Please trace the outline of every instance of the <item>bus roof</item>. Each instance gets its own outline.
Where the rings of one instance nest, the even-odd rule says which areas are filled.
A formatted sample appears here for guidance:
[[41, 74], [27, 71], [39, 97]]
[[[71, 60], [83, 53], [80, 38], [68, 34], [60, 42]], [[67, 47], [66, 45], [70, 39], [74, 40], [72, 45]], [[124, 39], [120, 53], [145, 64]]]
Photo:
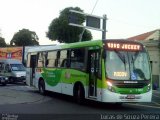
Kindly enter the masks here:
[[58, 45], [48, 46], [39, 46], [38, 48], [38, 46], [35, 48], [30, 48], [28, 51], [28, 53], [33, 52], [41, 51], [56, 50], [60, 49], [75, 48], [83, 47], [94, 46], [98, 46], [102, 47], [103, 46], [102, 41], [103, 40], [94, 40], [92, 41], [86, 41], [82, 42], [70, 43], [67, 44], [66, 42], [65, 44], [63, 43]]
[[82, 42], [70, 43], [62, 43], [58, 45], [44, 46], [38, 46], [34, 48], [30, 48], [28, 51], [28, 53], [33, 52], [43, 51], [56, 50], [71, 48], [78, 48], [83, 47], [96, 46], [103, 47], [103, 42], [105, 43], [106, 42], [121, 42], [119, 43], [123, 42], [130, 43], [135, 43], [143, 45], [142, 44], [142, 43], [135, 41], [131, 41], [124, 39], [107, 39], [109, 40], [105, 40], [102, 42], [102, 40], [98, 40], [86, 41]]

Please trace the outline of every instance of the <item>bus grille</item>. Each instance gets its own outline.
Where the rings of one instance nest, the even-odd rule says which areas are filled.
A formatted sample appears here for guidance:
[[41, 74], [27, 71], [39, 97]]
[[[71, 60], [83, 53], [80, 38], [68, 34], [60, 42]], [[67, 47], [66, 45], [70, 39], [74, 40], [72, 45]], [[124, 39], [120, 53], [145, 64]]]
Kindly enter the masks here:
[[119, 88], [142, 88], [146, 86], [147, 85], [143, 83], [131, 84], [126, 84], [122, 83], [124, 84], [118, 84], [114, 85], [117, 86]]

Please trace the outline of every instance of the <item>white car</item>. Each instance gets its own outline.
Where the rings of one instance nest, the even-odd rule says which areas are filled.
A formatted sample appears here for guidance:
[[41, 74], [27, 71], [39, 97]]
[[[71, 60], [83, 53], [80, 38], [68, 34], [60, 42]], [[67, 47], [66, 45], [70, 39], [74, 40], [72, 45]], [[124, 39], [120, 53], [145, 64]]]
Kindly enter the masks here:
[[4, 76], [0, 76], [0, 85], [1, 83], [4, 87], [8, 82], [8, 78]]

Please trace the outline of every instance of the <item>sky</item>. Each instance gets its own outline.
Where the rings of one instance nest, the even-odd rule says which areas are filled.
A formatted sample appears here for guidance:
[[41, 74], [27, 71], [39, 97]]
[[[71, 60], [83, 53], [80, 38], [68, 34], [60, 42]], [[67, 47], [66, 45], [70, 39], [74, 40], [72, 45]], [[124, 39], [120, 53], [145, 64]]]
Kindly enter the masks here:
[[[52, 21], [54, 19], [59, 16], [60, 11], [67, 7], [79, 7], [84, 10], [85, 13], [91, 14], [99, 16], [106, 14], [108, 19], [106, 29], [107, 29], [106, 38], [109, 39], [119, 39], [131, 37], [139, 34], [151, 31], [156, 29], [160, 29], [160, 0], [0, 0], [0, 29], [1, 37], [5, 38], [6, 43], [10, 43], [11, 40], [14, 34], [23, 28], [28, 29], [31, 31], [35, 31], [39, 38], [40, 45], [44, 45], [55, 44], [56, 42], [49, 40], [46, 36], [46, 32], [48, 31], [48, 27]], [[103, 34], [99, 31], [91, 30], [93, 39], [101, 39]], [[95, 7], [96, 1], [97, 3]]]

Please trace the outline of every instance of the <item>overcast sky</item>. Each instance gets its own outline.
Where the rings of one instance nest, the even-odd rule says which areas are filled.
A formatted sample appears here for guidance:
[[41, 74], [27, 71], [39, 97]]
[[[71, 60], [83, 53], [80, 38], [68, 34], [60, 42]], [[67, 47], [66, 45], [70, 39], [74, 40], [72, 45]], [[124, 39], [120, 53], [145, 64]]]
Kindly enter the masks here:
[[[46, 37], [46, 32], [48, 31], [48, 27], [53, 19], [59, 16], [60, 11], [67, 7], [75, 7], [77, 6], [84, 10], [85, 13], [91, 13], [95, 4], [97, 0], [0, 0], [0, 30], [1, 35], [8, 44], [15, 33], [24, 28], [28, 29], [32, 31], [35, 31], [39, 38], [39, 42], [42, 46], [42, 44], [55, 44], [52, 42]], [[103, 14], [106, 14], [108, 18], [107, 23], [107, 32], [106, 36], [108, 39], [111, 38], [118, 39], [123, 38], [127, 38], [135, 35], [154, 30], [160, 28], [160, 0], [99, 0], [93, 12], [94, 15], [103, 16]], [[92, 31], [93, 39], [101, 39], [101, 32], [97, 31]]]

